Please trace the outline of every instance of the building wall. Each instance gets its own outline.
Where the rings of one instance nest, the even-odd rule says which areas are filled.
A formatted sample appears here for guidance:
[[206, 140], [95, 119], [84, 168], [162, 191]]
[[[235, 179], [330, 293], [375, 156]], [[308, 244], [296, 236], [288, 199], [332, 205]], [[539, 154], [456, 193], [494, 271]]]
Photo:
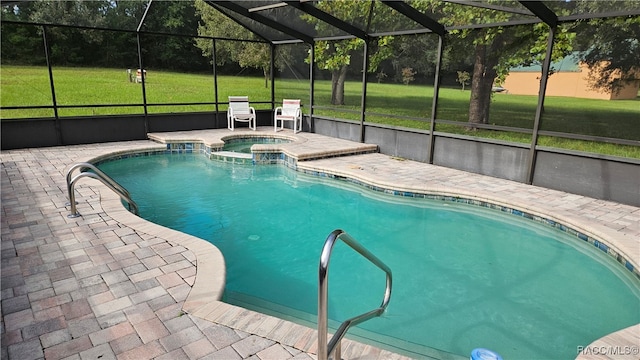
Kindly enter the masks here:
[[635, 80], [633, 83], [625, 87], [618, 93], [612, 95], [612, 100], [625, 99], [634, 99], [638, 96], [638, 92], [640, 88], [640, 80]]
[[[588, 69], [585, 65], [581, 65], [579, 72], [558, 72], [550, 76], [547, 85], [546, 96], [561, 96], [582, 98], [612, 100], [623, 99], [635, 99], [639, 90], [640, 80], [631, 82], [618, 93], [604, 92], [589, 89], [588, 79]], [[523, 95], [538, 95], [539, 89], [541, 72], [512, 71], [506, 78], [502, 86], [508, 90], [508, 94]]]

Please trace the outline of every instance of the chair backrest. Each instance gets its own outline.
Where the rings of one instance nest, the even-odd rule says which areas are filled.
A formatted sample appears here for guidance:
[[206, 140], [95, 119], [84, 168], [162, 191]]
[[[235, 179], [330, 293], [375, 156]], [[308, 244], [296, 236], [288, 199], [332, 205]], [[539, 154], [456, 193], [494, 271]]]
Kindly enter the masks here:
[[295, 116], [297, 112], [298, 109], [300, 109], [300, 101], [299, 99], [293, 100], [295, 99], [283, 99], [282, 108], [282, 115], [289, 116]]
[[251, 113], [250, 112], [250, 108], [248, 96], [229, 96], [229, 107], [233, 109], [234, 113], [245, 114]]

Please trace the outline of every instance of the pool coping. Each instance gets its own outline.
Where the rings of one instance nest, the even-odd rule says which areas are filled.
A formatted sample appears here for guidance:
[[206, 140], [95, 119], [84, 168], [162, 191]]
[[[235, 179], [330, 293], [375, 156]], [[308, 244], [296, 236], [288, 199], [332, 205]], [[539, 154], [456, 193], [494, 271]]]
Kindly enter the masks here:
[[[300, 132], [295, 134], [287, 129], [276, 132], [261, 127], [254, 131], [244, 130], [228, 131], [224, 129], [149, 133], [148, 138], [153, 141], [168, 145], [166, 150], [177, 151], [184, 150], [175, 144], [188, 144], [183, 148], [187, 153], [191, 144], [191, 150], [196, 151], [196, 144], [204, 145], [204, 149], [198, 148], [209, 155], [217, 150], [221, 150], [224, 145], [225, 140], [252, 137], [279, 138], [289, 140], [287, 143], [257, 144], [252, 147], [253, 153], [260, 154], [279, 153], [291, 159], [290, 163], [357, 154], [378, 152], [378, 146], [374, 144], [358, 143], [346, 140], [334, 138], [328, 138], [324, 136], [311, 133]], [[331, 139], [331, 146], [324, 146], [327, 139]]]
[[[217, 248], [205, 241], [146, 221], [132, 214], [122, 206], [119, 197], [100, 184], [101, 203], [104, 211], [116, 220], [137, 230], [145, 232], [184, 246], [193, 252], [197, 260], [197, 269], [196, 280], [184, 305], [184, 311], [201, 318], [262, 336], [310, 353], [317, 352], [317, 333], [312, 329], [270, 316], [248, 310], [219, 301], [224, 289], [224, 275], [226, 271], [222, 255]], [[619, 254], [623, 254], [631, 263], [637, 276], [640, 255], [633, 256], [633, 245], [630, 249], [624, 244], [619, 244], [620, 236], [626, 234], [600, 225], [583, 216], [551, 212], [547, 209], [532, 204], [525, 199], [515, 199], [488, 193], [480, 194], [474, 191], [440, 185], [435, 187], [423, 186], [402, 186], [392, 181], [384, 181], [366, 171], [366, 166], [331, 167], [321, 160], [320, 162], [310, 161], [298, 162], [297, 167], [299, 171], [315, 173], [321, 176], [333, 176], [353, 179], [369, 186], [409, 193], [429, 193], [454, 199], [466, 198], [471, 200], [485, 202], [523, 211], [567, 225], [602, 242]], [[591, 344], [596, 344], [608, 341], [612, 337], [628, 339], [637, 337], [639, 324], [604, 336]], [[148, 151], [153, 152], [166, 151], [166, 146], [160, 144], [144, 149], [128, 150], [113, 152], [86, 160], [94, 161], [115, 156]], [[200, 141], [204, 143], [206, 136], [185, 136], [185, 134], [167, 133], [171, 135], [166, 141], [174, 143], [192, 141]], [[357, 162], [355, 158], [360, 156], [375, 157], [380, 160], [385, 159], [400, 160], [381, 154], [369, 154], [350, 157], [348, 163]], [[345, 339], [347, 346], [367, 346]], [[335, 152], [326, 152], [319, 159], [336, 156]], [[214, 274], [217, 285], [212, 288], [210, 274]], [[155, 139], [162, 139], [161, 135], [154, 133]], [[546, 190], [560, 194], [573, 195], [552, 190]], [[288, 149], [293, 157], [296, 150]], [[256, 135], [260, 132], [247, 132]], [[443, 171], [460, 171], [448, 169]], [[435, 165], [421, 164], [433, 167]], [[195, 131], [187, 135], [194, 135]]]

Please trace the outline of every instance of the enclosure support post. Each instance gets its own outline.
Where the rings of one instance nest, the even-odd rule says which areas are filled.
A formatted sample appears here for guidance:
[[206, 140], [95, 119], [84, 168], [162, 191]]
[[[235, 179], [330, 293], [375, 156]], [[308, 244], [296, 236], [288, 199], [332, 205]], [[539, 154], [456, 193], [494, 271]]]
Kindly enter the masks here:
[[313, 133], [315, 130], [313, 117], [314, 113], [314, 108], [313, 110], [314, 102], [315, 70], [314, 72], [315, 66], [314, 67], [315, 57], [314, 58], [315, 51], [315, 43], [310, 43], [310, 61], [309, 78], [310, 82], [309, 105], [309, 131]]
[[360, 142], [363, 143], [365, 142], [365, 130], [364, 123], [365, 119], [366, 103], [366, 95], [368, 75], [369, 55], [368, 43], [369, 39], [365, 39], [364, 42], [363, 60], [362, 90], [361, 107], [360, 130]]
[[43, 43], [45, 56], [46, 61], [48, 70], [52, 99], [52, 103], [54, 112], [55, 122], [55, 128], [58, 145], [64, 145], [60, 121], [58, 112], [56, 95], [51, 64], [48, 46], [46, 26], [42, 26]]
[[270, 54], [270, 67], [269, 72], [270, 70], [271, 92], [271, 108], [272, 112], [275, 111], [275, 85], [274, 81], [275, 77], [275, 54], [276, 48], [273, 42], [270, 46], [271, 53]]
[[143, 63], [142, 52], [141, 41], [139, 32], [136, 33], [137, 40], [138, 56], [139, 66], [141, 74], [141, 84], [143, 103], [144, 116], [144, 120], [145, 136], [149, 131], [148, 117], [147, 104], [146, 92], [145, 83], [144, 68]]
[[153, 0], [149, 0], [146, 8], [136, 30], [137, 45], [138, 51], [138, 56], [139, 66], [141, 74], [141, 84], [143, 100], [144, 117], [145, 137], [149, 131], [148, 112], [147, 107], [147, 103], [145, 81], [145, 77], [146, 79], [143, 63], [142, 51], [140, 35], [141, 28], [145, 20]]
[[429, 142], [428, 151], [427, 155], [429, 164], [433, 164], [434, 156], [434, 146], [435, 138], [434, 134], [435, 130], [435, 125], [437, 114], [437, 109], [439, 93], [440, 73], [441, 64], [442, 60], [443, 50], [444, 35], [440, 35], [438, 43], [438, 57], [436, 63], [435, 73], [434, 80], [434, 90], [432, 102], [431, 116], [431, 120], [429, 134]]
[[541, 120], [544, 109], [544, 105], [545, 95], [549, 73], [550, 66], [552, 58], [552, 53], [556, 29], [555, 25], [554, 27], [550, 27], [546, 52], [544, 61], [542, 67], [542, 72], [540, 84], [538, 102], [536, 110], [532, 132], [531, 144], [528, 159], [528, 163], [527, 184], [532, 184], [533, 182], [534, 172], [537, 152], [536, 149], [538, 138], [538, 134]]
[[146, 8], [138, 25], [136, 29], [136, 32], [139, 33], [148, 13], [149, 10], [153, 0], [149, 0], [149, 1]]
[[218, 93], [218, 84], [217, 73], [216, 50], [216, 43], [215, 39], [212, 39], [212, 65], [214, 81], [214, 90], [215, 112], [215, 120], [216, 118], [215, 128], [219, 127], [218, 126], [218, 119], [219, 107], [218, 100], [219, 102]]

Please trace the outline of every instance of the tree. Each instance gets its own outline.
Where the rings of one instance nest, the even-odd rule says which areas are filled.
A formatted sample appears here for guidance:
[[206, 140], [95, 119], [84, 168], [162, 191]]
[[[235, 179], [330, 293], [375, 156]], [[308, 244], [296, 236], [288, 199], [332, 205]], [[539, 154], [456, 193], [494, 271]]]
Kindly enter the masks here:
[[60, 1], [37, 1], [34, 10], [30, 15], [30, 20], [34, 22], [57, 24], [62, 24], [83, 26], [96, 27], [103, 27], [106, 23], [105, 15], [108, 9], [113, 5], [109, 0], [91, 1], [78, 0]]
[[[101, 45], [102, 54], [104, 54], [104, 65], [109, 66], [120, 65], [129, 68], [138, 68], [138, 56], [136, 35], [129, 32], [124, 32], [116, 31], [109, 34]], [[107, 27], [117, 29], [136, 30], [148, 3], [134, 0], [120, 0], [112, 3], [116, 5], [107, 10]]]
[[402, 69], [402, 81], [404, 85], [407, 85], [415, 79], [414, 76], [417, 73], [411, 67], [407, 67]]
[[[136, 30], [149, 2], [130, 0], [71, 0], [69, 1], [47, 1], [17, 2], [11, 5], [3, 5], [3, 19], [15, 19], [19, 21], [49, 24], [45, 26], [50, 50], [50, 58], [53, 64], [58, 65], [122, 67], [137, 67], [138, 61], [136, 34], [129, 31]], [[142, 41], [145, 66], [177, 70], [190, 70], [206, 68], [208, 64], [190, 38], [176, 36], [143, 34]], [[196, 34], [198, 20], [191, 2], [175, 1], [162, 1], [152, 3], [142, 28], [143, 31], [151, 31], [180, 34]], [[3, 57], [24, 63], [41, 62], [42, 56], [29, 56], [26, 49], [42, 49], [36, 46], [37, 41], [42, 42], [41, 26], [3, 24], [3, 42], [6, 35], [8, 42], [20, 44], [25, 49], [3, 49]], [[107, 30], [109, 29], [128, 30], [128, 32]]]
[[267, 89], [271, 73], [270, 69], [271, 59], [271, 52], [268, 44], [252, 42], [253, 43], [242, 43], [242, 50], [238, 52], [235, 58], [241, 67], [250, 67], [262, 70], [264, 81], [264, 87]]
[[[39, 1], [34, 3], [32, 11], [29, 16], [29, 22], [52, 24], [60, 24], [93, 27], [104, 27], [106, 23], [105, 17], [107, 10], [112, 4], [107, 0], [97, 1], [73, 0], [69, 1]], [[51, 50], [50, 57], [53, 63], [61, 65], [81, 65], [90, 64], [95, 57], [96, 52], [103, 40], [104, 32], [71, 28], [50, 26], [46, 29]]]
[[[336, 41], [316, 41], [314, 49], [314, 56], [315, 62], [319, 69], [330, 71], [332, 80], [331, 105], [344, 105], [344, 84], [346, 79], [348, 67], [355, 52], [362, 51], [365, 41], [361, 39], [356, 38]], [[356, 22], [366, 20], [376, 4], [375, 2], [352, 0], [337, 0], [333, 1], [319, 1], [314, 6], [333, 15], [338, 18]], [[380, 63], [392, 55], [391, 44], [394, 38], [390, 36], [383, 36], [370, 44], [368, 72], [375, 72]], [[310, 15], [303, 15], [304, 19], [315, 26], [319, 33], [325, 35], [338, 35], [337, 30], [330, 25]], [[377, 5], [375, 18], [383, 21], [389, 19], [390, 8], [383, 5]], [[365, 24], [360, 24], [362, 28], [366, 28]]]
[[466, 71], [457, 71], [457, 80], [462, 86], [462, 91], [464, 91], [466, 83], [471, 79], [470, 74]]
[[[604, 19], [596, 19], [577, 23], [576, 30], [580, 35], [577, 40], [577, 45], [580, 50], [580, 59], [592, 69], [598, 69], [590, 72], [589, 84], [592, 88], [606, 91], [617, 92], [629, 81], [635, 81], [640, 79], [640, 31], [640, 16], [633, 17]], [[636, 0], [635, 7], [639, 6]]]
[[[7, 24], [3, 22], [1, 26], [0, 46], [2, 63], [6, 64], [13, 63], [35, 65], [45, 65], [42, 35], [39, 26]], [[30, 15], [34, 8], [34, 2], [25, 2], [18, 4], [2, 5], [2, 20], [6, 20], [24, 22], [28, 22]]]
[[[591, 71], [589, 81], [592, 88], [607, 91], [617, 92], [628, 81], [637, 81], [640, 77], [640, 19], [640, 15], [624, 16], [611, 18], [583, 20], [575, 22], [573, 30], [580, 35], [576, 38], [576, 47], [579, 52], [579, 59], [597, 71]], [[574, 13], [593, 13], [632, 10], [640, 9], [640, 1], [635, 0], [613, 2], [605, 1], [584, 1], [572, 3]]]
[[[393, 56], [389, 58], [392, 67], [395, 81], [402, 82], [402, 69], [410, 67], [422, 76], [428, 78], [432, 78], [435, 73], [435, 67], [437, 59], [437, 55], [438, 37], [433, 34], [422, 34], [418, 35], [394, 36], [393, 41], [391, 44]], [[389, 62], [389, 59], [382, 64]]]
[[[488, 124], [490, 107], [494, 82], [504, 78], [511, 67], [518, 65], [528, 65], [537, 61], [541, 62], [544, 56], [549, 31], [548, 26], [542, 23], [531, 25], [524, 25], [508, 27], [495, 27], [476, 29], [455, 30], [450, 31], [447, 41], [460, 51], [465, 52], [471, 47], [473, 56], [473, 68], [469, 109], [469, 124]], [[426, 0], [412, 4], [421, 9], [445, 14], [439, 21], [447, 26], [473, 23], [497, 23], [509, 21], [511, 14], [497, 10], [487, 9], [439, 1]], [[560, 27], [556, 39], [553, 55], [556, 60], [562, 57], [571, 49], [572, 39], [576, 36], [568, 31], [566, 27]]]
[[323, 70], [327, 70], [331, 72], [331, 105], [344, 105], [344, 85], [346, 78], [347, 70], [351, 60], [351, 52], [362, 48], [364, 43], [359, 39], [349, 39], [351, 40], [332, 41], [334, 42], [324, 41], [317, 41], [314, 47], [315, 61], [318, 67]]
[[[218, 65], [223, 65], [230, 61], [238, 63], [242, 67], [250, 67], [262, 70], [265, 82], [265, 88], [268, 87], [268, 81], [270, 77], [270, 65], [271, 61], [270, 48], [269, 44], [254, 41], [258, 40], [256, 36], [220, 12], [201, 0], [196, 0], [195, 6], [202, 20], [198, 28], [198, 35], [222, 38], [252, 40], [252, 41], [218, 41], [216, 44], [216, 61]], [[213, 46], [212, 41], [208, 39], [196, 39], [196, 43], [206, 57], [212, 58]]]
[[[199, 48], [195, 45], [195, 41], [189, 37], [158, 35], [145, 35], [142, 40], [145, 53], [145, 67], [154, 67], [175, 70], [203, 70], [209, 68], [207, 59], [203, 57]], [[153, 1], [142, 26], [142, 31], [152, 31], [185, 35], [196, 35], [200, 19], [192, 1]]]

